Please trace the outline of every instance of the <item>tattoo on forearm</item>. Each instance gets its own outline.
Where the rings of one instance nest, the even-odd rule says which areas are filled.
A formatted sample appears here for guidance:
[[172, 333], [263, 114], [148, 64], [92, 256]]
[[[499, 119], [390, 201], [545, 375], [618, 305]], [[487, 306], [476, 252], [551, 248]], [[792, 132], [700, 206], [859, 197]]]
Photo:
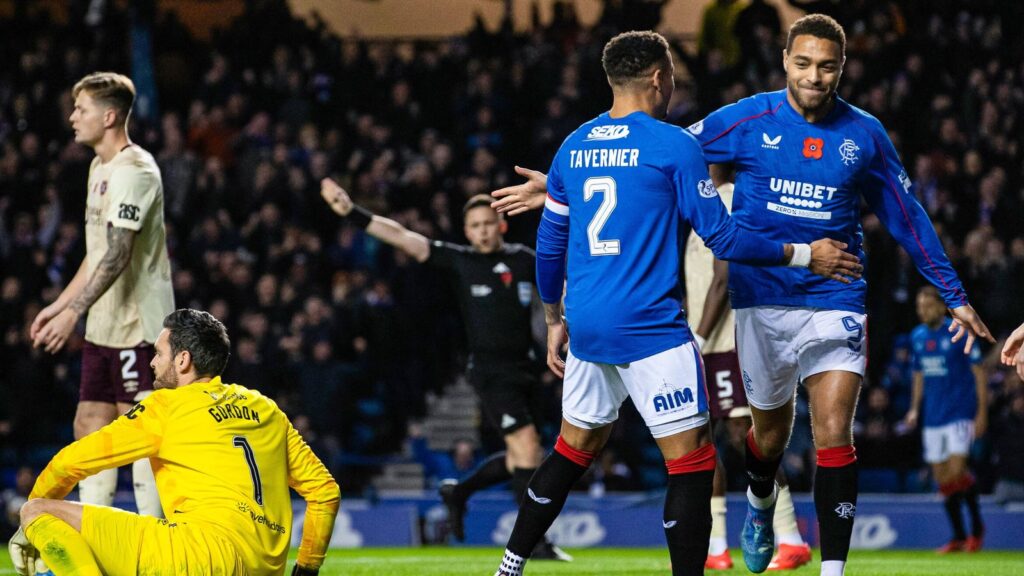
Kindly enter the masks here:
[[556, 324], [561, 322], [562, 310], [560, 302], [552, 304], [546, 303], [544, 304], [545, 320], [548, 325]]
[[80, 315], [84, 314], [109, 288], [116, 280], [128, 264], [130, 260], [137, 232], [129, 229], [114, 227], [108, 227], [107, 236], [108, 249], [101, 259], [82, 292], [70, 305], [71, 309]]

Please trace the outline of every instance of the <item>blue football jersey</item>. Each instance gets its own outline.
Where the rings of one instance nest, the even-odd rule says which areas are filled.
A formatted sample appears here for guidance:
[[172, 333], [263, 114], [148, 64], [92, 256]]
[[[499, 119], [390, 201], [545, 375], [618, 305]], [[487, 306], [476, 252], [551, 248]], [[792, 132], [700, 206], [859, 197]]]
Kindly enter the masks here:
[[[914, 197], [910, 180], [883, 126], [876, 118], [838, 98], [834, 109], [821, 122], [809, 123], [791, 107], [784, 91], [758, 94], [720, 109], [686, 129], [699, 140], [708, 163], [732, 163], [737, 171], [732, 213], [740, 225], [770, 239], [806, 243], [825, 237], [847, 243], [847, 250], [865, 262], [859, 205], [862, 197], [915, 262], [919, 271], [938, 289], [949, 308], [967, 304], [966, 296], [926, 213]], [[864, 312], [866, 285], [864, 279], [847, 284], [818, 276], [803, 268], [759, 268], [731, 262], [728, 281], [734, 309], [762, 305], [801, 306]]]
[[681, 308], [679, 261], [684, 221], [688, 221], [720, 259], [743, 259], [753, 263], [778, 264], [783, 258], [783, 244], [745, 233], [731, 220], [710, 179], [701, 150], [694, 138], [678, 127], [654, 119], [641, 111], [613, 119], [606, 113], [580, 127], [567, 138], [556, 155], [548, 175], [548, 197], [538, 231], [537, 250], [537, 278], [540, 297], [546, 304], [560, 301], [565, 283], [566, 316], [572, 353], [581, 360], [617, 364], [638, 360], [685, 343], [690, 337]]
[[972, 367], [981, 362], [981, 352], [977, 343], [969, 354], [964, 354], [966, 339], [954, 344], [950, 340], [949, 327], [952, 321], [948, 317], [938, 329], [932, 330], [924, 323], [912, 330], [911, 339], [914, 371], [922, 373], [924, 380], [922, 416], [923, 427], [936, 427], [960, 420], [973, 420], [977, 410], [977, 393]]

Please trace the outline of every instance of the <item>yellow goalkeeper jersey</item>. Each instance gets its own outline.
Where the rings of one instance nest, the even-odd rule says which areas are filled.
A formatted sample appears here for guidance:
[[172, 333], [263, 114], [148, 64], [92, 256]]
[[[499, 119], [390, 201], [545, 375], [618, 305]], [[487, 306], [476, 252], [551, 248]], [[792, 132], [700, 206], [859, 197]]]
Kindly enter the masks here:
[[273, 401], [256, 391], [233, 384], [224, 384], [218, 376], [211, 381], [156, 391], [112, 423], [62, 449], [39, 476], [29, 498], [64, 498], [78, 481], [101, 470], [127, 464], [149, 456], [167, 521], [208, 527], [233, 541], [250, 574], [283, 574], [293, 528], [289, 487], [294, 488], [306, 501], [307, 507], [297, 563], [310, 568], [318, 568], [322, 563], [339, 506], [339, 488], [333, 478]]

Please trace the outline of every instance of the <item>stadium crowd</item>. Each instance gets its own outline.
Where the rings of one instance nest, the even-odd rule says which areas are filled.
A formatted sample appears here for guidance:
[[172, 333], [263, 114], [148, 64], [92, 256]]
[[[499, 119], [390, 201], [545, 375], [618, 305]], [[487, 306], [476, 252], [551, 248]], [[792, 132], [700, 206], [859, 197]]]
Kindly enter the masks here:
[[[318, 197], [321, 178], [335, 176], [361, 204], [431, 238], [463, 243], [460, 208], [467, 197], [513, 182], [513, 164], [545, 169], [567, 132], [605, 109], [611, 96], [600, 69], [600, 46], [626, 25], [656, 26], [660, 2], [628, 24], [617, 2], [607, 2], [604, 16], [591, 28], [578, 23], [571, 2], [557, 3], [553, 19], [519, 33], [506, 22], [495, 32], [480, 24], [462, 36], [439, 40], [373, 40], [335, 37], [322, 22], [296, 19], [283, 1], [255, 3], [228, 28], [200, 41], [170, 13], [126, 12], [108, 2], [101, 26], [84, 14], [84, 3], [72, 3], [64, 23], [29, 3], [16, 3], [16, 16], [0, 21], [0, 419], [0, 482], [10, 500], [25, 481], [19, 465], [40, 467], [70, 436], [79, 379], [81, 335], [56, 358], [31, 348], [27, 329], [40, 307], [53, 300], [84, 254], [82, 221], [90, 153], [74, 143], [66, 120], [71, 113], [70, 80], [93, 70], [132, 71], [129, 25], [151, 25], [157, 105], [133, 117], [133, 140], [154, 154], [162, 171], [176, 305], [208, 310], [228, 326], [234, 349], [225, 379], [263, 390], [279, 402], [349, 492], [362, 488], [374, 458], [401, 457], [409, 428], [424, 416], [429, 395], [438, 395], [462, 368], [463, 343], [453, 294], [444, 277], [335, 218]], [[919, 199], [932, 218], [976, 308], [997, 336], [1005, 336], [1024, 316], [1024, 162], [1024, 38], [1011, 30], [1024, 16], [1019, 4], [993, 0], [789, 2], [836, 17], [846, 28], [850, 44], [839, 94], [878, 117], [891, 132]], [[862, 465], [885, 473], [865, 477], [883, 490], [924, 490], [927, 484], [916, 434], [900, 425], [910, 399], [909, 331], [917, 324], [913, 299], [923, 280], [873, 214], [863, 218], [868, 261], [869, 369], [856, 427]], [[668, 120], [685, 127], [720, 106], [757, 91], [783, 88], [781, 23], [776, 9], [763, 1], [714, 0], [707, 7], [698, 40], [674, 38], [680, 80]], [[984, 490], [1000, 481], [1024, 493], [1024, 385], [1014, 373], [998, 365], [996, 347], [985, 350], [990, 384], [990, 431], [976, 447], [976, 465]], [[657, 486], [664, 468], [637, 415], [626, 414], [596, 475], [611, 488]], [[784, 463], [794, 490], [807, 489], [813, 460], [805, 403], [800, 405], [798, 430]], [[536, 214], [512, 219], [508, 239], [533, 244]], [[557, 384], [550, 375], [552, 411], [557, 414]]]

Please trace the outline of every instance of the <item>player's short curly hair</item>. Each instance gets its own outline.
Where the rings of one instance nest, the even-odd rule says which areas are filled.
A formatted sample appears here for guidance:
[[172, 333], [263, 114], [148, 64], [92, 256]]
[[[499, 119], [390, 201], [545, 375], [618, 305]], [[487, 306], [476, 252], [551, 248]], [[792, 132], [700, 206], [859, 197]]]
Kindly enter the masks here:
[[105, 105], [113, 108], [117, 111], [118, 119], [122, 122], [128, 118], [135, 100], [136, 92], [133, 81], [124, 75], [113, 72], [95, 72], [84, 77], [75, 84], [72, 90], [72, 98], [77, 98], [81, 92], [85, 92], [93, 99]]
[[841, 52], [845, 56], [846, 40], [844, 29], [836, 20], [829, 16], [815, 13], [807, 15], [796, 20], [789, 29], [786, 46], [787, 51], [791, 50], [795, 38], [800, 35], [808, 35], [835, 42], [840, 46]]
[[654, 31], [630, 31], [615, 36], [603, 47], [602, 63], [609, 81], [614, 86], [622, 86], [635, 81], [652, 71], [653, 67], [666, 67], [670, 61], [669, 46], [665, 38]]
[[219, 376], [224, 370], [230, 356], [230, 340], [224, 325], [210, 313], [193, 309], [179, 309], [166, 316], [162, 325], [170, 332], [168, 338], [172, 357], [183, 351], [188, 351], [197, 374], [202, 377]]

